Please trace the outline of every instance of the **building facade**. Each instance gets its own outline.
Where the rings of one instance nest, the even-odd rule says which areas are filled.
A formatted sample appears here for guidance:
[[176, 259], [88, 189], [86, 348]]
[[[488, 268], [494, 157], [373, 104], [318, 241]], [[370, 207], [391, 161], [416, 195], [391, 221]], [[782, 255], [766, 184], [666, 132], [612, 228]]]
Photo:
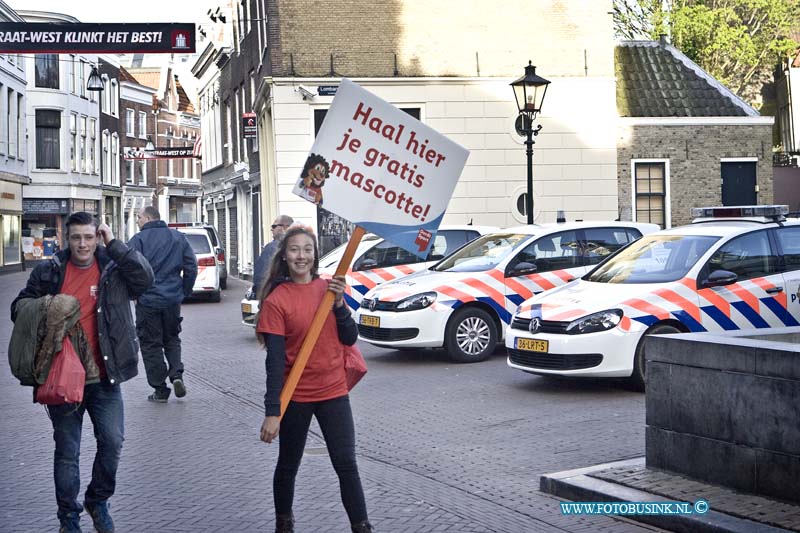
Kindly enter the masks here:
[[[103, 197], [100, 175], [98, 134], [99, 130], [99, 94], [86, 90], [86, 82], [93, 66], [98, 65], [98, 56], [91, 54], [37, 54], [26, 62], [27, 96], [26, 111], [28, 138], [30, 184], [23, 186], [22, 240], [25, 260], [49, 259], [57, 250], [66, 246], [64, 223], [68, 214], [75, 211], [86, 211], [99, 216]], [[54, 13], [19, 11], [19, 15], [27, 22], [79, 22], [71, 16]]]
[[[0, 271], [23, 269], [22, 226], [23, 186], [29, 182], [26, 120], [25, 122], [27, 85], [25, 70], [28, 59], [20, 54], [0, 54]], [[0, 1], [0, 21], [9, 22], [24, 22], [22, 18], [4, 2]]]
[[100, 206], [100, 217], [112, 230], [115, 235], [123, 235], [122, 195], [123, 191], [120, 170], [120, 162], [122, 154], [121, 137], [120, 78], [120, 68], [118, 63], [110, 57], [100, 56], [98, 70], [105, 88], [99, 96], [99, 124], [100, 128], [99, 143], [99, 163], [101, 180], [102, 198]]
[[123, 155], [121, 173], [124, 191], [122, 208], [125, 238], [129, 239], [138, 231], [137, 220], [138, 210], [143, 207], [158, 204], [156, 192], [156, 161], [129, 157], [130, 149], [141, 151], [145, 149], [148, 139], [152, 142], [156, 135], [155, 128], [155, 116], [153, 106], [156, 89], [142, 85], [123, 67], [120, 70], [120, 126], [122, 151]]

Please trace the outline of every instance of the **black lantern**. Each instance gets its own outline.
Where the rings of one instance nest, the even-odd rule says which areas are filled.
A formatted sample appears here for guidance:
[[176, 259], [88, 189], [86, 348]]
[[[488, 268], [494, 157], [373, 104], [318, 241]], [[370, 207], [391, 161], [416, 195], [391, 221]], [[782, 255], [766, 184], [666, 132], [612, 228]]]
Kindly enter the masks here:
[[525, 208], [527, 220], [527, 224], [533, 224], [533, 151], [534, 137], [537, 136], [542, 126], [533, 127], [533, 121], [541, 110], [545, 94], [550, 81], [538, 76], [535, 72], [536, 67], [529, 61], [529, 65], [525, 67], [525, 75], [517, 80], [511, 83], [519, 111], [519, 115], [515, 124], [517, 132], [522, 136], [526, 137], [527, 173], [527, 192], [525, 202]]
[[90, 91], [104, 91], [104, 85], [103, 81], [98, 72], [97, 67], [93, 67], [88, 78], [87, 83], [86, 89]]
[[514, 91], [516, 102], [520, 113], [525, 113], [530, 115], [530, 120], [534, 119], [541, 110], [546, 91], [550, 82], [536, 74], [536, 68], [529, 60], [529, 65], [525, 67], [525, 75], [511, 84]]

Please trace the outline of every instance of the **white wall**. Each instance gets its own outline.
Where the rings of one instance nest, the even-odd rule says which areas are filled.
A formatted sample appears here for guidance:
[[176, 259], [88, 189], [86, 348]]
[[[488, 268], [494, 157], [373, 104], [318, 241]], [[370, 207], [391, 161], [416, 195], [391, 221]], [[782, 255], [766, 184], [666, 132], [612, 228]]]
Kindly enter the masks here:
[[[513, 130], [517, 112], [509, 80], [493, 78], [459, 79], [413, 79], [355, 80], [367, 89], [399, 107], [421, 107], [421, 121], [470, 150], [470, 155], [445, 216], [444, 223], [463, 223], [473, 220], [475, 224], [510, 226], [526, 222], [516, 208], [516, 197], [526, 190], [527, 168], [524, 140]], [[552, 78], [538, 122], [543, 126], [534, 146], [534, 222], [555, 222], [557, 209], [565, 210], [568, 219], [617, 219], [616, 148], [615, 129], [616, 121], [615, 86], [613, 78]], [[273, 85], [274, 160], [278, 192], [278, 211], [312, 224], [316, 222], [315, 207], [293, 195], [291, 191], [313, 142], [313, 109], [328, 107], [333, 98], [319, 96], [305, 102], [295, 88], [300, 84], [309, 87], [332, 84], [330, 79], [280, 80]]]

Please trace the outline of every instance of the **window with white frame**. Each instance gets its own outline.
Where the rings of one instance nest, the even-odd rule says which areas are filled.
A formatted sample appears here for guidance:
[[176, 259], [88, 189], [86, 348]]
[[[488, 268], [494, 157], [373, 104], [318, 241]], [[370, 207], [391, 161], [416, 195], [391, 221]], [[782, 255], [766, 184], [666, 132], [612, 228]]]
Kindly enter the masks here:
[[111, 137], [111, 159], [110, 163], [111, 175], [111, 185], [119, 185], [119, 160], [118, 156], [119, 152], [119, 139], [117, 133], [113, 133]]
[[36, 168], [41, 169], [60, 169], [60, 142], [61, 120], [61, 112], [57, 110], [39, 109], [35, 109], [35, 116], [36, 138]]
[[[174, 176], [173, 169], [173, 164], [175, 160], [167, 160], [168, 174], [169, 178]], [[167, 138], [166, 142], [167, 144], [167, 148], [172, 147], [172, 140], [171, 138]]]
[[27, 143], [24, 141], [25, 137], [25, 105], [24, 96], [17, 92], [17, 122], [16, 126], [17, 132], [17, 138], [21, 140], [18, 144], [18, 150], [17, 157], [21, 160], [25, 159], [27, 155]]
[[135, 128], [135, 110], [128, 108], [126, 111], [126, 135], [129, 137], [134, 137], [135, 135], [134, 126]]
[[36, 54], [35, 59], [35, 87], [42, 88], [59, 89], [59, 65], [58, 54]]
[[227, 133], [226, 145], [227, 147], [227, 153], [226, 151], [227, 158], [226, 163], [233, 163], [233, 144], [232, 133], [233, 129], [232, 120], [232, 112], [229, 100], [225, 102], [226, 113]]
[[87, 149], [86, 145], [87, 141], [87, 117], [83, 115], [80, 119], [80, 172], [87, 172], [86, 164], [87, 156]]
[[135, 180], [134, 172], [135, 166], [135, 161], [131, 159], [127, 159], [129, 160], [125, 160], [126, 174], [126, 184], [134, 184]]
[[138, 123], [139, 133], [139, 138], [146, 139], [147, 131], [147, 126], [146, 121], [147, 117], [147, 113], [143, 111], [138, 111], [138, 117], [139, 125]]
[[110, 160], [110, 136], [108, 130], [104, 130], [101, 135], [102, 143], [101, 163], [102, 167], [101, 171], [102, 175], [103, 183], [110, 184], [110, 170], [109, 166]]
[[109, 80], [107, 74], [102, 74], [101, 78], [105, 87], [109, 89], [103, 91], [100, 99], [101, 112], [108, 114], [110, 113], [110, 89]]
[[145, 160], [138, 160], [137, 162], [139, 178], [139, 185], [143, 186], [147, 186], [147, 168]]
[[76, 113], [70, 113], [70, 121], [69, 125], [70, 129], [70, 169], [73, 171], [77, 171], [78, 168], [76, 152], [77, 150], [77, 127], [78, 117]]
[[82, 58], [80, 61], [78, 74], [79, 74], [77, 82], [79, 86], [78, 89], [80, 92], [80, 96], [85, 97], [86, 95], [86, 70], [87, 64]]
[[639, 222], [648, 222], [660, 225], [662, 229], [666, 227], [666, 162], [634, 162], [634, 200], [635, 220]]
[[[3, 121], [0, 121], [0, 154], [4, 154], [7, 153], [7, 141], [8, 133], [5, 129], [5, 125]], [[5, 90], [4, 85], [0, 82], [0, 96], [2, 95], [4, 90]]]
[[87, 161], [87, 172], [96, 174], [98, 170], [97, 168], [96, 155], [96, 140], [97, 120], [91, 117], [89, 120], [88, 148]]
[[76, 94], [76, 82], [75, 84], [76, 76], [76, 58], [74, 54], [69, 56], [69, 65], [68, 63], [69, 71], [69, 90], [71, 94]]
[[118, 84], [116, 79], [112, 79], [110, 82], [110, 105], [109, 107], [111, 115], [118, 117], [119, 113]]
[[16, 105], [16, 99], [15, 92], [9, 88], [7, 94], [6, 121], [6, 128], [8, 132], [8, 157], [16, 157], [18, 139], [16, 126], [17, 120], [15, 115], [17, 111]]

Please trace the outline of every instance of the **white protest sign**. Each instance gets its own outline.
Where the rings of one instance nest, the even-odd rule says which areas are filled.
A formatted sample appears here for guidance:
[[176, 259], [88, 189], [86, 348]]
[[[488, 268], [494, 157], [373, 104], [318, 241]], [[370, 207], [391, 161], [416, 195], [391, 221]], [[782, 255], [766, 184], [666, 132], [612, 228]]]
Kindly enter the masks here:
[[343, 79], [319, 132], [293, 192], [423, 258], [427, 254], [470, 152], [414, 118], [347, 79]]

